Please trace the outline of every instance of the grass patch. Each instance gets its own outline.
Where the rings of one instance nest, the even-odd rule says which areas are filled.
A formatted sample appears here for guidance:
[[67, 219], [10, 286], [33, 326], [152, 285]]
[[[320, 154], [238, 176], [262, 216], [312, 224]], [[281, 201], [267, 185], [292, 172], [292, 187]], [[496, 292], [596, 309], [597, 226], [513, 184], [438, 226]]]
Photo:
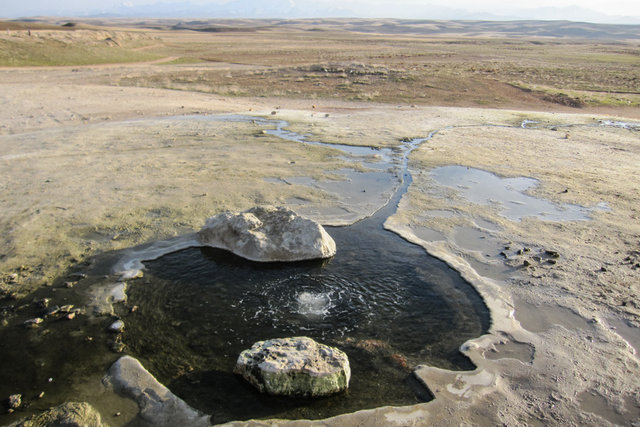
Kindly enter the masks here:
[[130, 40], [121, 40], [116, 35], [99, 32], [86, 31], [78, 36], [79, 32], [67, 32], [62, 35], [58, 32], [47, 32], [42, 34], [11, 36], [0, 37], [0, 66], [18, 67], [23, 66], [62, 66], [136, 62], [147, 61], [162, 58], [159, 55], [141, 50], [134, 50], [141, 42]]
[[640, 94], [630, 93], [617, 93], [614, 91], [591, 91], [569, 90], [561, 90], [556, 88], [531, 85], [532, 86], [519, 83], [513, 83], [512, 86], [533, 94], [546, 101], [577, 108], [589, 106], [631, 107], [640, 107]]
[[201, 59], [196, 57], [191, 57], [185, 56], [187, 57], [180, 57], [176, 59], [169, 61], [160, 63], [163, 65], [172, 65], [191, 64], [196, 64], [205, 62]]

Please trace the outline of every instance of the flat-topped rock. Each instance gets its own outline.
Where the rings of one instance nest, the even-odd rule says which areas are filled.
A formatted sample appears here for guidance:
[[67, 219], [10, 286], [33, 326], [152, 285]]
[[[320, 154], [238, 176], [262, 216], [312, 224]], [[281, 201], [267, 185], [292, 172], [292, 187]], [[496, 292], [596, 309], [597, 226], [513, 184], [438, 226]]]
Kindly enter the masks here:
[[309, 337], [293, 337], [260, 341], [241, 353], [234, 369], [234, 373], [238, 374], [261, 391], [273, 395], [279, 395], [299, 397], [314, 397], [331, 395], [346, 390], [349, 383], [351, 373], [347, 355], [339, 349], [318, 343]]
[[202, 245], [225, 249], [249, 260], [266, 262], [275, 261], [296, 261], [332, 257], [336, 252], [336, 246], [334, 241], [319, 223], [300, 216], [293, 211], [283, 207], [255, 207], [240, 213], [224, 212], [208, 219], [202, 230], [198, 232], [198, 238]]

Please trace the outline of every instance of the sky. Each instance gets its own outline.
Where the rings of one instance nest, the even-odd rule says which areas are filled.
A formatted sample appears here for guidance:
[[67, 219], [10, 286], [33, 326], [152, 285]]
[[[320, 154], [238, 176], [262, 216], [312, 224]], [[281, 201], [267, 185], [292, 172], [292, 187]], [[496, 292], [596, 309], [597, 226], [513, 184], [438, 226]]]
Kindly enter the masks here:
[[[323, 5], [338, 7], [366, 15], [367, 11], [374, 9], [391, 17], [398, 11], [417, 6], [424, 10], [426, 5], [450, 9], [457, 9], [482, 14], [490, 14], [498, 16], [526, 15], [526, 11], [535, 8], [551, 7], [558, 9], [567, 8], [563, 11], [558, 11], [559, 16], [551, 16], [550, 19], [572, 19], [572, 10], [587, 9], [603, 14], [620, 17], [637, 17], [640, 21], [640, 0], [536, 0], [532, 1], [514, 0], [389, 0], [314, 0], [315, 7]], [[126, 6], [132, 7], [162, 3], [181, 3], [180, 0], [21, 0], [0, 0], [0, 17], [9, 18], [40, 15], [63, 14], [69, 16], [80, 16], [105, 12]], [[218, 5], [227, 3], [231, 0], [188, 0], [189, 3], [201, 5]], [[270, 0], [262, 0], [256, 3], [268, 10]], [[303, 0], [287, 0], [295, 3]], [[578, 18], [584, 16], [577, 14]]]

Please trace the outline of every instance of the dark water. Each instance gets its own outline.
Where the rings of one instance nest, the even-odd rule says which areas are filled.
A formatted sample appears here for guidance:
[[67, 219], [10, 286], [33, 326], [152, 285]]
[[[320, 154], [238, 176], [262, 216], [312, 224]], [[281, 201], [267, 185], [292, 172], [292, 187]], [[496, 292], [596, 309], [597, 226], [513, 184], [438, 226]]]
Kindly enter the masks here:
[[[381, 224], [395, 210], [396, 204], [409, 183], [409, 177], [391, 202], [374, 216], [347, 227], [327, 227], [338, 248], [336, 256], [328, 260], [288, 263], [252, 263], [225, 251], [208, 248], [189, 248], [145, 263], [145, 283], [138, 283], [129, 290], [129, 303], [140, 306], [134, 313], [123, 314], [126, 325], [125, 340], [130, 352], [137, 357], [175, 393], [193, 406], [211, 415], [214, 422], [266, 417], [317, 419], [361, 409], [390, 405], [407, 405], [429, 400], [431, 394], [411, 375], [411, 368], [421, 363], [459, 370], [473, 369], [473, 364], [457, 350], [462, 343], [486, 332], [490, 321], [486, 307], [475, 291], [453, 270], [418, 247], [383, 229]], [[261, 395], [232, 372], [238, 354], [259, 340], [303, 335], [342, 349], [349, 357], [353, 374], [347, 393], [316, 400], [296, 400]]]

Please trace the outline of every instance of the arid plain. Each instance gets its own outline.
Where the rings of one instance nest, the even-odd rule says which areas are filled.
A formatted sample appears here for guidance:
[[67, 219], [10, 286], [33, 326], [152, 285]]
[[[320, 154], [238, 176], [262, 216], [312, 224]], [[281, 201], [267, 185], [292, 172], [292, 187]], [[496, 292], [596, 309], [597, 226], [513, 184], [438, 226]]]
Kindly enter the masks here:
[[[4, 332], [20, 331], [28, 348], [62, 325], [51, 321], [30, 330], [22, 325], [41, 298], [65, 299], [70, 275], [90, 269], [103, 255], [195, 231], [212, 215], [227, 210], [243, 210], [256, 205], [285, 205], [327, 225], [346, 225], [371, 214], [386, 202], [393, 188], [354, 187], [370, 167], [333, 148], [286, 141], [264, 131], [259, 118], [287, 120], [289, 130], [328, 143], [399, 149], [406, 140], [433, 135], [410, 154], [407, 165], [413, 181], [385, 226], [458, 270], [483, 298], [493, 319], [489, 332], [462, 347], [478, 369], [459, 373], [421, 364], [411, 367], [436, 398], [420, 405], [374, 409], [327, 419], [324, 425], [631, 425], [640, 421], [640, 303], [640, 40], [638, 27], [559, 23], [512, 23], [337, 20], [290, 21], [38, 20], [31, 22], [0, 22], [0, 165], [1, 313]], [[2, 364], [0, 400], [20, 392], [26, 404], [0, 419], [5, 425], [67, 400], [90, 402], [108, 425], [138, 424], [135, 406], [102, 390], [99, 379], [119, 354], [108, 352], [100, 360], [106, 370], [66, 369], [57, 389], [34, 381], [28, 390], [14, 390], [13, 379], [23, 374]], [[521, 202], [474, 199], [473, 180], [448, 186], [437, 181], [434, 171], [447, 165], [493, 173], [498, 187], [510, 178], [533, 178], [538, 184], [521, 192], [556, 207], [559, 217], [508, 214], [505, 207]], [[255, 117], [257, 122], [210, 121], [201, 118], [236, 114]], [[91, 315], [79, 302], [78, 318], [63, 324], [72, 331]], [[578, 205], [586, 218], [562, 218], [563, 213]], [[154, 373], [164, 383], [182, 375], [179, 371]], [[391, 161], [388, 174], [395, 177], [401, 165]], [[37, 372], [40, 356], [26, 353]]]

